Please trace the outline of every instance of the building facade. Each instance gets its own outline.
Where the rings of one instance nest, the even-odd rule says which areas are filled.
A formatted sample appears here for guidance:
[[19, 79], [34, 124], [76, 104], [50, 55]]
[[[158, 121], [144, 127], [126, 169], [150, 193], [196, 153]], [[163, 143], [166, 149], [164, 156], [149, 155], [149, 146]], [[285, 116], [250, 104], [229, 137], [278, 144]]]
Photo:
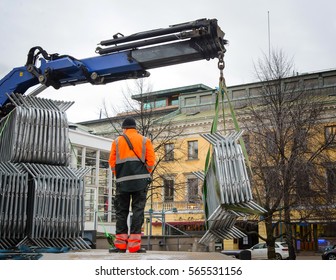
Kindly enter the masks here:
[[[193, 172], [204, 171], [205, 161], [209, 145], [200, 135], [204, 133], [209, 133], [213, 122], [217, 90], [199, 84], [190, 86], [153, 92], [144, 95], [132, 96], [137, 100], [143, 100], [143, 109], [155, 111], [158, 119], [169, 124], [172, 129], [179, 130], [179, 134], [161, 147], [162, 160], [159, 169], [164, 171], [155, 183], [158, 187], [150, 195], [146, 208], [146, 221], [143, 233], [149, 235], [194, 233], [199, 234], [205, 233], [202, 194], [202, 183]], [[284, 79], [284, 83], [291, 83], [298, 80], [307, 88], [322, 96], [324, 101], [324, 111], [319, 122], [324, 131], [323, 138], [336, 134], [336, 70], [324, 71], [297, 75]], [[293, 217], [293, 227], [300, 241], [299, 245], [300, 249], [316, 249], [316, 244], [323, 246], [329, 242], [335, 242], [335, 220], [326, 220], [322, 217], [312, 217], [311, 220], [301, 221]], [[252, 100], [255, 104], [259, 102], [261, 83], [258, 82], [227, 87], [229, 98], [235, 110], [239, 123], [249, 123], [253, 125], [254, 120], [246, 109]], [[119, 126], [124, 116], [118, 116], [111, 119], [103, 119], [80, 123], [89, 128], [95, 135], [113, 138], [115, 136], [111, 124], [111, 120]], [[225, 117], [219, 119], [218, 131], [224, 134], [235, 127], [229, 112], [227, 100], [224, 100]], [[331, 162], [325, 172], [326, 188], [330, 188], [332, 195], [336, 185], [335, 176], [336, 162]], [[226, 241], [225, 245], [226, 249], [232, 249], [249, 247], [259, 241], [254, 238], [246, 240], [238, 240]], [[258, 225], [257, 229], [262, 235], [265, 231], [262, 223], [254, 222]], [[108, 190], [111, 181], [110, 174], [106, 173], [109, 178], [105, 185]], [[334, 148], [332, 144], [328, 152], [335, 153]], [[247, 148], [248, 148], [248, 135], [244, 135]], [[100, 192], [113, 194], [113, 189]], [[158, 129], [154, 125], [153, 133]]]

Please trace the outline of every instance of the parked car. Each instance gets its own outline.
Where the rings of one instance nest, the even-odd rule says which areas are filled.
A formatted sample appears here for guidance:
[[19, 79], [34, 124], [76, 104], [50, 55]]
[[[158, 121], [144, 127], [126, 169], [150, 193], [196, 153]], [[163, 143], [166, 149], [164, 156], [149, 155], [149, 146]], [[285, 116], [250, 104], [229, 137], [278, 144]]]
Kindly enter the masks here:
[[329, 245], [325, 247], [324, 252], [327, 251], [334, 249], [336, 249], [336, 245]]
[[[250, 248], [252, 259], [268, 259], [267, 254], [267, 247], [266, 243], [262, 242], [255, 245]], [[283, 242], [275, 242], [275, 249], [276, 259], [278, 260], [287, 259], [289, 258], [288, 245], [287, 243]]]
[[[267, 247], [266, 243], [262, 242], [257, 244], [253, 246], [249, 249], [245, 249], [251, 252], [251, 259], [257, 259], [261, 260], [264, 259], [268, 259], [267, 254]], [[283, 242], [275, 242], [275, 248], [276, 258], [277, 260], [288, 259], [289, 257], [288, 247], [287, 243]], [[246, 250], [224, 250], [220, 253], [227, 255], [232, 256], [239, 259], [240, 257], [241, 252]]]
[[333, 247], [327, 250], [325, 250], [321, 256], [322, 258], [322, 260], [336, 260], [336, 245], [333, 246]]

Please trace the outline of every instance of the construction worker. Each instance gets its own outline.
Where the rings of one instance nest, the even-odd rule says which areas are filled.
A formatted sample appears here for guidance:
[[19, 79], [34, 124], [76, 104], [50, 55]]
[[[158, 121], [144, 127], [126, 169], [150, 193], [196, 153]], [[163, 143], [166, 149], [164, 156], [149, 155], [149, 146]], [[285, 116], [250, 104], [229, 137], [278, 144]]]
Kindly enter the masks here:
[[[116, 220], [116, 237], [114, 243], [116, 248], [110, 249], [109, 252], [126, 252], [127, 248], [130, 253], [147, 251], [141, 247], [141, 230], [144, 220], [144, 210], [146, 202], [148, 186], [151, 181], [151, 175], [155, 162], [155, 155], [153, 146], [150, 140], [137, 132], [135, 119], [131, 117], [126, 117], [122, 124], [123, 134], [119, 136], [113, 141], [110, 154], [109, 161], [110, 166], [116, 178], [116, 194], [115, 198]], [[132, 215], [131, 224], [129, 229], [127, 222], [130, 209], [131, 204]]]

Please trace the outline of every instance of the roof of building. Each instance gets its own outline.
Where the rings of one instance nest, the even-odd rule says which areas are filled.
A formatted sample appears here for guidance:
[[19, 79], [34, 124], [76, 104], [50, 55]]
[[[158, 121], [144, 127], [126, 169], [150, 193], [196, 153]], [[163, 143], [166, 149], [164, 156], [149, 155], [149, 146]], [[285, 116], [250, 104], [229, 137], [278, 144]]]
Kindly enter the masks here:
[[210, 87], [203, 84], [197, 84], [193, 85], [181, 87], [178, 87], [164, 90], [154, 91], [148, 93], [135, 95], [132, 96], [133, 99], [138, 100], [144, 97], [144, 96], [149, 97], [157, 97], [155, 98], [161, 97], [165, 97], [180, 94], [190, 93], [200, 91], [213, 90]]

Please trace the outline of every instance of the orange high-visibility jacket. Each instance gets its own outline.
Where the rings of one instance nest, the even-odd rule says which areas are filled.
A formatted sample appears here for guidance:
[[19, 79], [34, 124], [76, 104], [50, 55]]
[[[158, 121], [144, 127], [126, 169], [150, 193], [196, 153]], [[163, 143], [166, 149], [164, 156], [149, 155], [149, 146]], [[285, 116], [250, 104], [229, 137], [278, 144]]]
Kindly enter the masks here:
[[[117, 187], [119, 185], [122, 191], [130, 192], [133, 191], [138, 191], [146, 187], [151, 176], [150, 174], [154, 168], [155, 160], [155, 154], [153, 146], [150, 140], [137, 132], [136, 129], [126, 129], [125, 133], [130, 140], [134, 149], [134, 153], [129, 147], [123, 136], [117, 137], [112, 143], [111, 151], [109, 161], [110, 166], [116, 178]], [[138, 157], [142, 160], [145, 164], [145, 166], [140, 162]]]

